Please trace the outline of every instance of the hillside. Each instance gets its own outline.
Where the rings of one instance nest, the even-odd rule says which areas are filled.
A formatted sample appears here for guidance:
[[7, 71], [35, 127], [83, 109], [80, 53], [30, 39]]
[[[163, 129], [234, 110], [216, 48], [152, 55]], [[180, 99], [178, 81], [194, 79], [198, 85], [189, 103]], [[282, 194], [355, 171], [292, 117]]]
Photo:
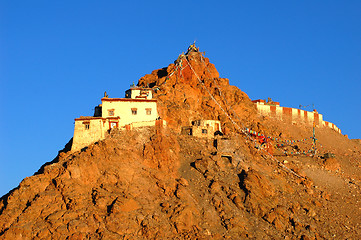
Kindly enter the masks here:
[[[293, 124], [259, 116], [255, 106], [246, 94], [236, 87], [229, 85], [228, 79], [221, 78], [214, 65], [196, 49], [191, 49], [187, 54], [178, 58], [175, 63], [144, 76], [138, 82], [138, 87], [152, 87], [157, 100], [160, 118], [167, 121], [167, 127], [146, 127], [125, 131], [113, 129], [105, 139], [77, 152], [70, 152], [67, 145], [52, 162], [44, 164], [36, 174], [23, 180], [18, 187], [0, 199], [0, 239], [230, 239], [357, 239], [361, 234], [361, 188], [361, 143], [357, 140], [352, 140], [328, 128], [315, 128], [319, 153], [315, 156], [287, 154], [295, 145], [286, 146], [273, 150], [273, 156], [260, 149], [259, 142], [243, 130], [248, 128], [269, 136], [279, 136], [284, 140], [309, 139], [312, 135], [312, 127], [302, 124]], [[198, 119], [212, 119], [221, 121], [224, 135], [211, 139], [182, 135], [180, 129]], [[311, 141], [298, 142], [296, 147], [306, 151], [311, 148]], [[324, 153], [332, 153], [332, 157], [324, 157]]]

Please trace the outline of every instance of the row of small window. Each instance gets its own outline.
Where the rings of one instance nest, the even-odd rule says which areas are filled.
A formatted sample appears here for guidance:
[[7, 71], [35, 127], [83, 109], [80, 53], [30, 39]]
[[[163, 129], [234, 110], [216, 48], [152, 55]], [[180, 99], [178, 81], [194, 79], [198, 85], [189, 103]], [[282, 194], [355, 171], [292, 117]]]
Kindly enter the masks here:
[[[136, 108], [131, 108], [131, 111], [132, 115], [137, 115], [138, 111], [138, 109]], [[152, 109], [150, 108], [146, 108], [145, 111], [146, 111], [146, 115], [151, 115], [152, 113]], [[108, 109], [108, 116], [114, 116], [114, 111], [115, 111], [114, 109], [110, 109], [109, 111]]]
[[[89, 130], [90, 128], [90, 123], [88, 122], [83, 122], [85, 130]], [[110, 122], [109, 124], [110, 128], [118, 127], [118, 123], [116, 122]]]

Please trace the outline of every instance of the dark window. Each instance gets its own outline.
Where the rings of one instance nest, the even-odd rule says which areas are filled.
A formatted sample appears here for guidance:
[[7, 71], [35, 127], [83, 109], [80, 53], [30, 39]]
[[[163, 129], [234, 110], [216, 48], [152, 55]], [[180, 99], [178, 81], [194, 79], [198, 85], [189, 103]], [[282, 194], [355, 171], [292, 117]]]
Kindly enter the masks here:
[[209, 133], [208, 132], [207, 129], [202, 129], [202, 133], [205, 134]]
[[114, 116], [114, 109], [110, 109], [112, 110], [108, 110], [108, 115], [110, 116]]
[[132, 115], [137, 115], [137, 108], [133, 108], [131, 109]]
[[152, 109], [150, 108], [146, 108], [146, 115], [151, 115]]
[[84, 124], [85, 130], [89, 130], [90, 126], [90, 123], [86, 123]]

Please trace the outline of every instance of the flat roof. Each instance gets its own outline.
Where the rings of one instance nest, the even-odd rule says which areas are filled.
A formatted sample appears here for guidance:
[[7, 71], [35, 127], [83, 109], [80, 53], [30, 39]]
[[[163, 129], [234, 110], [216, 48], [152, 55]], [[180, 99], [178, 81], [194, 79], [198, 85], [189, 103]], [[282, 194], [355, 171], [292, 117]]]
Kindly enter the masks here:
[[102, 98], [101, 101], [105, 101], [112, 102], [110, 101], [121, 102], [157, 102], [157, 100], [155, 99], [141, 99], [125, 98]]
[[83, 116], [82, 116], [78, 118], [73, 119], [76, 121], [87, 120], [98, 120], [96, 119], [100, 120], [113, 119], [120, 119], [120, 117], [105, 117], [107, 118], [99, 117]]
[[126, 91], [133, 90], [152, 90], [152, 88], [148, 88], [138, 87], [134, 87], [129, 89]]

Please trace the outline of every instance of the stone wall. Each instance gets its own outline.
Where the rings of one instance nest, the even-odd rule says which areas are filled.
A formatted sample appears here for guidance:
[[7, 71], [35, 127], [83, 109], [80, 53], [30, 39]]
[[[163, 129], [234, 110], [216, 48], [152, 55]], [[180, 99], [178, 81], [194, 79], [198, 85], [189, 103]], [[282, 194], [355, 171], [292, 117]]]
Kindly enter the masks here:
[[101, 117], [97, 118], [93, 117], [85, 118], [86, 117], [83, 117], [75, 119], [74, 133], [73, 138], [72, 151], [78, 151], [92, 143], [93, 143], [102, 139], [104, 139], [106, 132], [107, 128], [106, 123]]
[[134, 128], [145, 127], [149, 126], [153, 126], [166, 127], [166, 121], [162, 120], [154, 120], [150, 121], [134, 122], [132, 123], [127, 125], [124, 127], [128, 130], [132, 130]]

